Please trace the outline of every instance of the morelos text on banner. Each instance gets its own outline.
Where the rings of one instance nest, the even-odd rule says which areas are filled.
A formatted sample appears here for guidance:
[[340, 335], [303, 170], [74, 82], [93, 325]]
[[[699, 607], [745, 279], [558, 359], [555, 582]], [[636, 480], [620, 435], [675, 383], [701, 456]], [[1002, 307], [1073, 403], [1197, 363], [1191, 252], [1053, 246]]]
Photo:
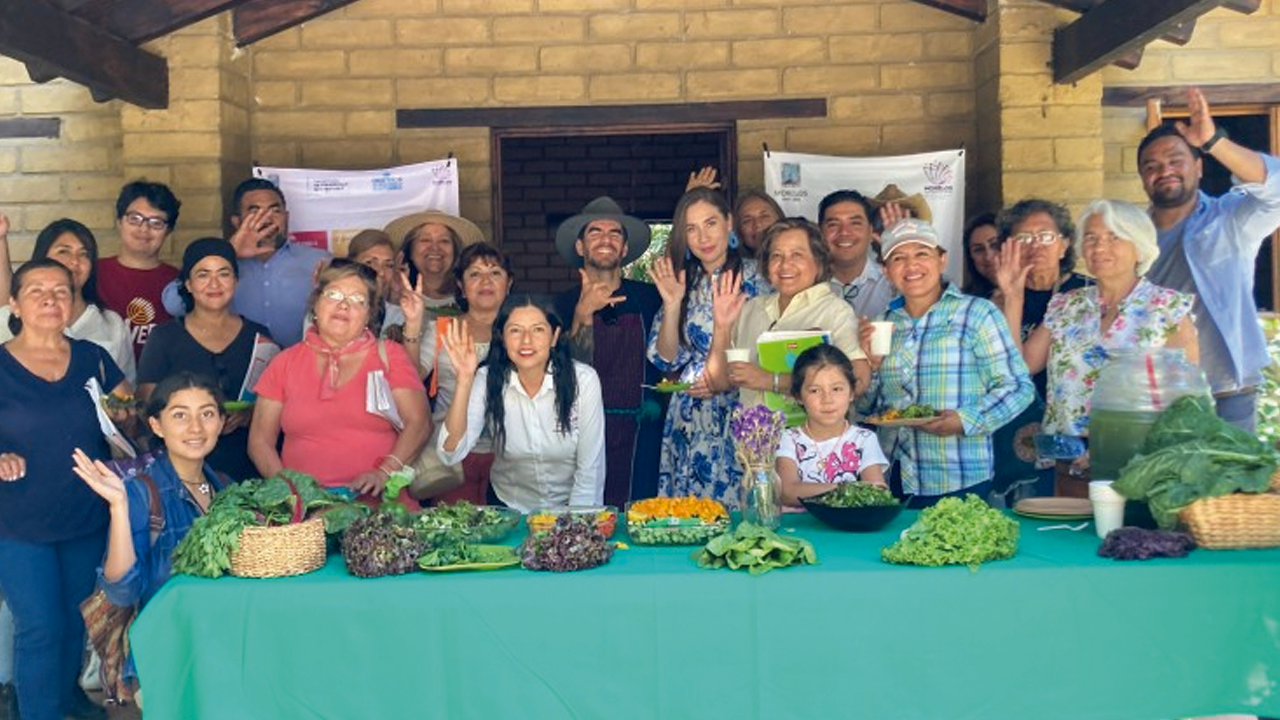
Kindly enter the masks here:
[[960, 282], [963, 267], [962, 236], [964, 217], [965, 179], [964, 149], [899, 156], [856, 158], [777, 152], [764, 153], [765, 190], [777, 201], [787, 216], [801, 216], [816, 221], [818, 205], [824, 196], [839, 189], [856, 190], [873, 199], [894, 199], [935, 226], [948, 253], [946, 277]]
[[[363, 229], [381, 229], [390, 221], [405, 215], [426, 210], [439, 210], [455, 215], [459, 214], [458, 162], [451, 158], [377, 170], [324, 170], [297, 168], [255, 167], [253, 176], [270, 180], [282, 190], [288, 204], [290, 237], [296, 242], [329, 250], [336, 256], [345, 256], [347, 244], [352, 236]], [[392, 238], [398, 244], [402, 238]]]

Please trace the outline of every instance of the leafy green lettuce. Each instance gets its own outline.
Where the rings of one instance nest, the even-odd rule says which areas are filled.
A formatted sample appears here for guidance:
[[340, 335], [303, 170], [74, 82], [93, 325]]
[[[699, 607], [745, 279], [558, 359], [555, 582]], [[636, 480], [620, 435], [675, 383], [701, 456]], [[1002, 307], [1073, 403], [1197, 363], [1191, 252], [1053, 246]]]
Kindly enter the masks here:
[[917, 521], [906, 531], [901, 539], [881, 551], [882, 560], [889, 563], [934, 566], [964, 564], [975, 570], [984, 562], [1012, 557], [1016, 552], [1020, 525], [1000, 511], [991, 507], [976, 495], [968, 494], [963, 500], [957, 497], [944, 498], [935, 505], [924, 510]]
[[784, 537], [767, 528], [751, 523], [743, 522], [732, 532], [720, 535], [710, 540], [704, 548], [694, 553], [693, 557], [700, 567], [708, 569], [722, 568], [745, 569], [752, 575], [762, 574], [772, 569], [804, 564], [814, 564], [818, 561], [813, 545], [804, 539]]

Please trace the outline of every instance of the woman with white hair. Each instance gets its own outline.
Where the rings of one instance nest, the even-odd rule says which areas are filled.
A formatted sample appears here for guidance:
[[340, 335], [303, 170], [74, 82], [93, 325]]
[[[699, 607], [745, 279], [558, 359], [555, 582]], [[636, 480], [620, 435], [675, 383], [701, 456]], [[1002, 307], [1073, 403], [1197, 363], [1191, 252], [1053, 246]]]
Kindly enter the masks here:
[[1043, 433], [1082, 436], [1087, 434], [1093, 386], [1110, 352], [1122, 348], [1182, 348], [1191, 363], [1199, 363], [1199, 346], [1192, 315], [1194, 296], [1154, 285], [1142, 277], [1159, 255], [1156, 230], [1145, 210], [1124, 201], [1102, 199], [1089, 203], [1076, 227], [1075, 250], [1084, 259], [1088, 271], [1098, 283], [1053, 296], [1042, 323], [1022, 345], [1022, 354], [1032, 373], [1048, 368], [1048, 394]]

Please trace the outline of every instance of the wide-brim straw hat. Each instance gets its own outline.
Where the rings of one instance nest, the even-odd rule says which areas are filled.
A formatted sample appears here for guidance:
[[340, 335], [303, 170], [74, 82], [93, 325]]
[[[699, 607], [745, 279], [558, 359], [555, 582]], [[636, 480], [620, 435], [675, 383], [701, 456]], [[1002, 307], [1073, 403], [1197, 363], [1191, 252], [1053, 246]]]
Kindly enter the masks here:
[[448, 227], [458, 235], [464, 247], [485, 240], [483, 233], [480, 228], [469, 220], [437, 210], [428, 210], [407, 215], [397, 218], [386, 225], [384, 229], [398, 249], [403, 247], [409, 233], [422, 225], [434, 223]]
[[630, 264], [644, 254], [651, 242], [651, 233], [649, 225], [639, 218], [626, 214], [618, 203], [608, 196], [602, 196], [585, 205], [582, 212], [567, 219], [558, 227], [555, 238], [557, 250], [569, 264], [576, 267], [581, 266], [582, 260], [575, 247], [575, 242], [584, 227], [594, 220], [607, 219], [616, 221], [623, 226], [626, 234], [626, 253], [621, 262], [622, 265]]
[[870, 200], [877, 210], [888, 202], [893, 202], [911, 211], [913, 217], [932, 223], [932, 212], [926, 200], [922, 194], [916, 193], [909, 196], [895, 184], [889, 184]]

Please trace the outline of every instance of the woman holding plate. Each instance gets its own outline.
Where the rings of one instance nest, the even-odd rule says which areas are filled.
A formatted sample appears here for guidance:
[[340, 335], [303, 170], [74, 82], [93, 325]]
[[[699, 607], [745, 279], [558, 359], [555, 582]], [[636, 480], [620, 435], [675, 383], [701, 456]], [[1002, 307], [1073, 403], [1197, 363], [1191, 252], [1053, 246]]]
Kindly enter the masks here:
[[[267, 342], [277, 351], [266, 327], [234, 313], [230, 307], [240, 276], [233, 246], [221, 238], [202, 238], [191, 243], [184, 252], [178, 283], [186, 314], [154, 329], [144, 347], [139, 366], [139, 398], [146, 402], [159, 381], [177, 372], [197, 373], [217, 382], [223, 398], [238, 398], [255, 351]], [[222, 438], [211, 450], [209, 463], [236, 481], [257, 477], [257, 471], [248, 454], [249, 428], [253, 410], [233, 404], [221, 428]]]

